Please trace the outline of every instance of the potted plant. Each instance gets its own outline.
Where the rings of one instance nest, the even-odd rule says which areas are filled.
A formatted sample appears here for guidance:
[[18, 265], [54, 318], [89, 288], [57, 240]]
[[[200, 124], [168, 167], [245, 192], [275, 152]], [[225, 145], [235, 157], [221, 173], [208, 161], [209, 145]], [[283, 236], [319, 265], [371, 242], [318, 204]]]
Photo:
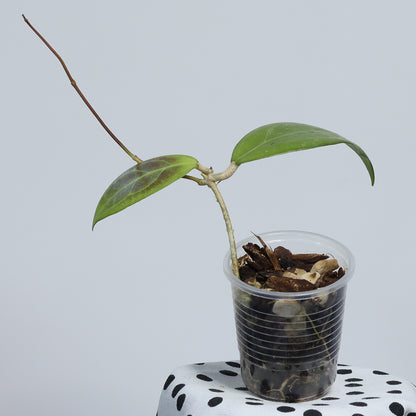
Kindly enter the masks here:
[[[113, 133], [95, 111], [75, 82], [62, 58], [23, 15], [24, 20], [60, 62], [73, 87], [104, 129], [135, 163], [111, 183], [100, 199], [93, 218], [93, 228], [100, 221], [146, 198], [180, 179], [190, 180], [201, 186], [209, 186], [218, 202], [225, 222], [230, 249], [224, 263], [225, 272], [232, 285], [243, 378], [247, 386], [252, 392], [268, 399], [286, 401], [298, 401], [316, 398], [325, 393], [333, 382], [335, 378], [346, 285], [353, 272], [353, 260], [350, 252], [338, 242], [320, 235], [302, 232], [276, 232], [253, 237], [256, 243], [248, 239], [236, 244], [228, 210], [219, 189], [218, 184], [234, 175], [238, 168], [245, 163], [285, 153], [344, 143], [357, 154], [364, 164], [374, 185], [374, 172], [372, 164], [365, 152], [356, 144], [335, 133], [318, 127], [297, 123], [273, 123], [256, 128], [244, 136], [236, 145], [232, 153], [229, 166], [223, 172], [216, 172], [210, 167], [203, 166], [196, 158], [186, 155], [165, 155], [143, 160], [130, 151]], [[199, 176], [190, 175], [191, 171], [197, 171]]]
[[252, 242], [249, 237], [238, 244], [240, 278], [236, 278], [231, 269], [229, 254], [224, 261], [225, 272], [232, 286], [238, 343], [240, 352], [241, 374], [246, 385], [252, 392], [267, 399], [291, 402], [310, 400], [324, 395], [336, 379], [337, 360], [341, 337], [342, 323], [347, 284], [354, 270], [354, 262], [350, 251], [336, 240], [317, 234], [299, 231], [277, 231], [256, 236], [260, 241], [259, 245]]

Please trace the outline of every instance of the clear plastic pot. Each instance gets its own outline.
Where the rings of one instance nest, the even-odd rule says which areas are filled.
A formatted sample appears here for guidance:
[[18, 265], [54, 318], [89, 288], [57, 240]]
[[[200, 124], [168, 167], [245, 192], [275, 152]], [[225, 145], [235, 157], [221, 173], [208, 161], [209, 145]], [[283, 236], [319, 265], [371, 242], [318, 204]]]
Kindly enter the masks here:
[[[248, 389], [259, 396], [271, 400], [290, 402], [297, 402], [315, 399], [325, 394], [335, 380], [339, 347], [341, 338], [343, 315], [347, 284], [353, 273], [354, 261], [351, 252], [339, 242], [319, 234], [299, 231], [280, 231], [261, 234], [261, 238], [273, 249], [280, 245], [290, 250], [293, 254], [308, 253], [326, 254], [336, 259], [345, 272], [343, 277], [331, 285], [311, 291], [299, 292], [280, 292], [258, 289], [243, 282], [233, 275], [229, 252], [224, 262], [225, 275], [231, 281], [242, 377]], [[250, 242], [259, 243], [254, 236], [243, 240], [237, 244], [238, 257], [244, 254], [242, 246]]]

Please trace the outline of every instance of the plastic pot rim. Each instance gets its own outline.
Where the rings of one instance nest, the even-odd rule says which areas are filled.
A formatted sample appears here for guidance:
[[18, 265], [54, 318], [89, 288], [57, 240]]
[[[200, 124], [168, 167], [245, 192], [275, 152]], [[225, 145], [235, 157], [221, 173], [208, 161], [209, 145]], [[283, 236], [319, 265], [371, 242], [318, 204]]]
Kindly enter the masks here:
[[[280, 245], [279, 243], [284, 246], [286, 240], [309, 240], [314, 242], [314, 244], [321, 245], [324, 253], [338, 260], [345, 273], [339, 280], [332, 284], [315, 290], [296, 292], [287, 292], [271, 291], [254, 287], [244, 282], [235, 276], [232, 271], [231, 258], [230, 249], [226, 254], [223, 264], [224, 273], [232, 285], [249, 294], [273, 300], [283, 299], [294, 300], [300, 300], [313, 298], [322, 296], [326, 293], [331, 293], [345, 286], [351, 278], [354, 272], [355, 266], [354, 258], [350, 250], [340, 242], [327, 236], [312, 232], [293, 230], [282, 230], [262, 233], [258, 234], [267, 244]], [[251, 236], [236, 242], [237, 250], [249, 242], [255, 241], [256, 236]], [[342, 252], [344, 261], [340, 260], [338, 252]]]

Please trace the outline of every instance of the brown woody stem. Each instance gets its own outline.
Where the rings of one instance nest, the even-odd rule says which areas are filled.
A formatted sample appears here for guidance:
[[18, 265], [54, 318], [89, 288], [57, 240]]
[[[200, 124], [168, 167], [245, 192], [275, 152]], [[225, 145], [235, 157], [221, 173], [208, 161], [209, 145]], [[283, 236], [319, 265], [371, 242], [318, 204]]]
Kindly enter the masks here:
[[88, 108], [92, 113], [101, 125], [114, 141], [132, 158], [135, 162], [140, 163], [142, 160], [131, 152], [128, 149], [115, 135], [104, 122], [91, 105], [77, 85], [75, 80], [74, 80], [65, 63], [61, 57], [56, 51], [38, 31], [34, 27], [24, 15], [22, 14], [23, 19], [31, 29], [41, 40], [55, 56], [61, 64], [71, 84]]

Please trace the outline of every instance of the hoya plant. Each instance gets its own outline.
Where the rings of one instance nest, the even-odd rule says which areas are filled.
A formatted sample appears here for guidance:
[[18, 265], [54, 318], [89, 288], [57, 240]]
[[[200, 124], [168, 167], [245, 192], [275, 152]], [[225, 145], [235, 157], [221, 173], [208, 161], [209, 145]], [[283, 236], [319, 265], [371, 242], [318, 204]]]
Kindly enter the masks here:
[[[75, 90], [98, 121], [110, 136], [135, 163], [112, 182], [106, 190], [98, 203], [93, 220], [93, 228], [100, 221], [123, 210], [172, 184], [179, 179], [190, 180], [201, 186], [206, 186], [211, 189], [220, 206], [227, 230], [230, 248], [233, 273], [239, 278], [239, 270], [233, 228], [227, 208], [219, 189], [218, 184], [232, 176], [242, 164], [277, 155], [286, 153], [339, 144], [345, 144], [358, 155], [366, 167], [373, 186], [375, 178], [373, 166], [370, 160], [362, 148], [338, 134], [328, 130], [310, 125], [290, 122], [282, 122], [264, 125], [249, 132], [235, 146], [232, 153], [229, 166], [222, 172], [216, 172], [210, 167], [204, 166], [193, 156], [179, 154], [158, 156], [147, 160], [143, 160], [133, 153], [117, 138], [100, 117], [88, 101], [73, 78], [62, 58], [56, 51], [23, 15], [23, 19], [32, 30], [58, 59]], [[191, 175], [191, 171], [196, 171], [198, 176]]]

